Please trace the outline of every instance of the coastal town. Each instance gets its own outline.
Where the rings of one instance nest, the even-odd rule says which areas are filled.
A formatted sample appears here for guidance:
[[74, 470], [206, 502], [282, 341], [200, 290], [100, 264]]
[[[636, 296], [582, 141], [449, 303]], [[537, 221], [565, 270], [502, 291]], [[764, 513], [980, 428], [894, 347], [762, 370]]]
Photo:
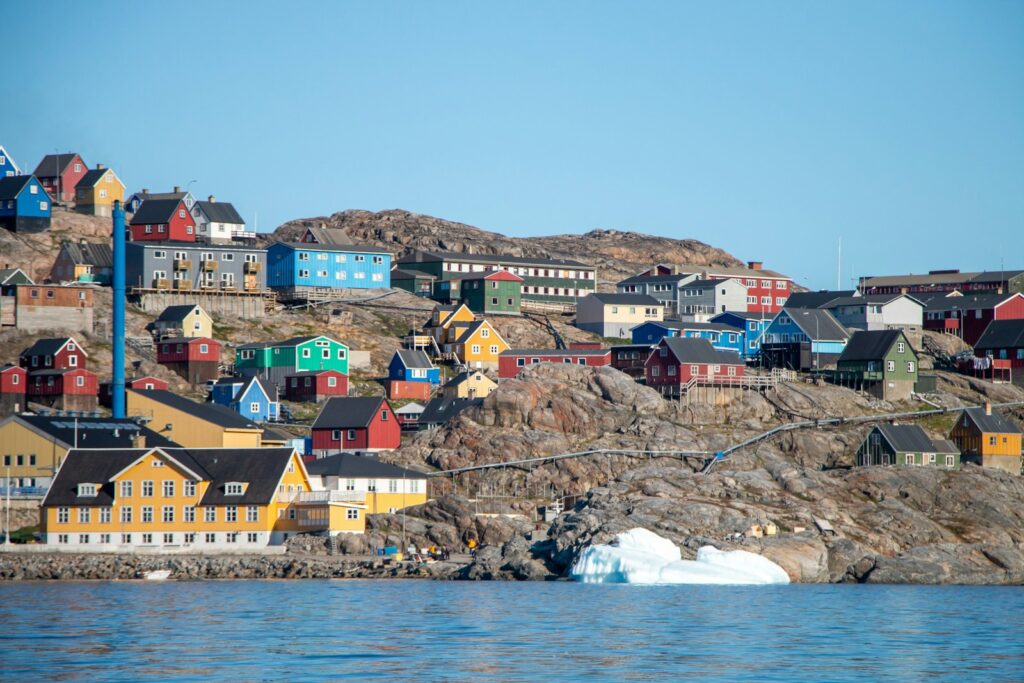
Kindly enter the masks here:
[[[4, 549], [13, 552], [156, 554], [284, 552], [316, 538], [330, 554], [363, 553], [390, 562], [423, 563], [511, 540], [481, 533], [489, 518], [503, 517], [533, 543], [545, 542], [589, 494], [629, 469], [619, 464], [601, 480], [557, 468], [586, 458], [665, 457], [686, 463], [696, 478], [791, 429], [851, 428], [822, 470], [943, 470], [954, 476], [986, 470], [1021, 476], [1024, 369], [1024, 268], [974, 272], [940, 268], [924, 274], [858, 275], [853, 288], [811, 292], [761, 262], [652, 262], [614, 278], [580, 252], [576, 258], [356, 243], [346, 230], [311, 220], [284, 239], [254, 232], [229, 200], [194, 197], [185, 187], [129, 192], [115, 168], [86, 162], [77, 152], [47, 154], [30, 172], [0, 145], [0, 227], [13, 239], [31, 239], [61, 229], [49, 267], [38, 271], [3, 256], [0, 272], [0, 334], [11, 353], [0, 370], [0, 490], [5, 500]], [[539, 438], [523, 452], [494, 446], [524, 392], [543, 395], [554, 379], [577, 386], [597, 383], [606, 402], [630, 394], [636, 421], [673, 410], [672, 424], [701, 433], [684, 443], [671, 437], [646, 439], [640, 447], [607, 444], [607, 430], [575, 441]], [[836, 525], [816, 515], [803, 525], [750, 517], [733, 525], [734, 540], [813, 532], [829, 538]], [[432, 534], [422, 515], [452, 499], [473, 510], [446, 535]], [[734, 437], [712, 415], [747, 408], [757, 400], [774, 412]], [[817, 391], [856, 411], [812, 415], [816, 399], [798, 411], [781, 396]], [[109, 228], [105, 237], [66, 228], [77, 215]], [[126, 334], [123, 305], [146, 332]], [[462, 444], [459, 457], [445, 457], [441, 439]], [[265, 340], [237, 332], [244, 324], [268, 333]], [[523, 430], [545, 421], [532, 413]], [[121, 368], [97, 357], [119, 356]]]

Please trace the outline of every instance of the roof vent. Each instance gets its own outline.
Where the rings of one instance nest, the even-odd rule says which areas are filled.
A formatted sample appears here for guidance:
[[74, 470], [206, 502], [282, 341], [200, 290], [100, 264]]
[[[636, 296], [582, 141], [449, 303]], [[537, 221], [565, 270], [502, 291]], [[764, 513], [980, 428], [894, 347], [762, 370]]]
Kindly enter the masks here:
[[173, 186], [173, 192], [176, 193], [180, 193], [181, 191], [181, 187], [179, 186]]
[[747, 264], [749, 269], [754, 270], [762, 270], [763, 266], [763, 262], [759, 261], [748, 261]]
[[216, 201], [216, 199], [214, 195], [209, 195], [208, 198], [208, 202], [211, 203], [215, 203]]

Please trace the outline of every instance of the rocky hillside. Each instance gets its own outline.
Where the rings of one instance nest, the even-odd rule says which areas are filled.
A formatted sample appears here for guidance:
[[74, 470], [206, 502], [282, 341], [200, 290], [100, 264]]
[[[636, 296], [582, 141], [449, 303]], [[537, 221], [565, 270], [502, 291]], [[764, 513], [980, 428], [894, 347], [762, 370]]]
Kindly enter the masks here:
[[605, 288], [613, 287], [615, 282], [658, 262], [727, 265], [741, 265], [740, 261], [726, 252], [693, 239], [679, 240], [626, 231], [600, 229], [577, 235], [560, 235], [543, 237], [513, 238], [464, 224], [396, 209], [378, 212], [359, 210], [345, 210], [329, 216], [294, 220], [277, 227], [272, 236], [273, 241], [294, 241], [310, 226], [344, 229], [354, 243], [369, 244], [389, 249], [401, 256], [412, 250], [440, 250], [471, 253], [576, 259], [594, 265]]
[[37, 282], [42, 282], [49, 274], [54, 261], [58, 254], [62, 241], [78, 241], [82, 239], [93, 241], [109, 240], [111, 235], [111, 219], [75, 213], [57, 207], [53, 212], [52, 226], [49, 231], [38, 233], [14, 233], [0, 229], [0, 267], [19, 267]]

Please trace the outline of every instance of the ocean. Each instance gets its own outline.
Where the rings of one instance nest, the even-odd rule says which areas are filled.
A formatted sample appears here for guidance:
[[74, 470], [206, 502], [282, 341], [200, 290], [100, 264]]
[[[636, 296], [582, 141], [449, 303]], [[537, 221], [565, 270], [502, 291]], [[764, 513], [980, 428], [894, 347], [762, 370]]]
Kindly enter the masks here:
[[1024, 680], [1024, 587], [801, 585], [748, 587], [592, 585], [569, 583], [476, 583], [420, 581], [288, 581], [124, 582], [10, 582], [0, 586], [0, 681], [338, 681], [342, 680], [503, 681], [987, 681]]

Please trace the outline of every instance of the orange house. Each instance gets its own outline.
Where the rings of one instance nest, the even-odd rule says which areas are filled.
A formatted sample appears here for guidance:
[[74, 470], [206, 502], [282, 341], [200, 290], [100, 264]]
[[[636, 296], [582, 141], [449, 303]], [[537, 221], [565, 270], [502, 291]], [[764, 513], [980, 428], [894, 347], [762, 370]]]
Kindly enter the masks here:
[[997, 411], [993, 411], [991, 404], [987, 403], [982, 407], [966, 408], [952, 429], [949, 438], [961, 449], [963, 461], [976, 463], [986, 467], [994, 467], [1016, 474], [1021, 474], [1022, 432], [1020, 427]]

